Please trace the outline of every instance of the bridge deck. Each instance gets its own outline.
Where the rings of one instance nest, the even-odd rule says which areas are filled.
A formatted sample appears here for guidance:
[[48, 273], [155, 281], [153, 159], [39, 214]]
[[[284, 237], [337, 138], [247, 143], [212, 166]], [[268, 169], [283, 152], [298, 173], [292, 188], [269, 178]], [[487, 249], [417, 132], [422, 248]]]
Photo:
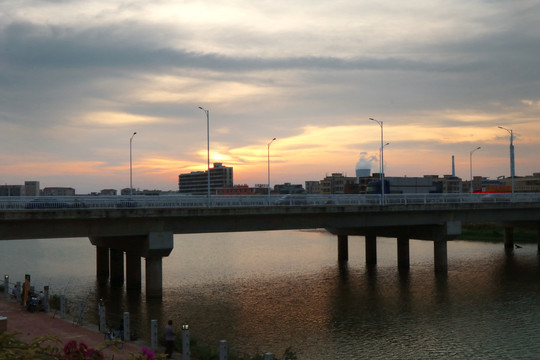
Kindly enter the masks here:
[[203, 196], [172, 196], [94, 197], [30, 198], [0, 199], [0, 240], [11, 239], [146, 235], [151, 232], [195, 233], [327, 228], [336, 233], [360, 234], [385, 231], [390, 233], [397, 228], [416, 228], [412, 233], [418, 233], [418, 227], [445, 226], [449, 223], [455, 224], [480, 222], [515, 223], [537, 227], [540, 222], [540, 194], [409, 194], [405, 195], [385, 195], [385, 205], [380, 205], [380, 195], [335, 195], [331, 196], [309, 195], [273, 196], [215, 196], [209, 200]]

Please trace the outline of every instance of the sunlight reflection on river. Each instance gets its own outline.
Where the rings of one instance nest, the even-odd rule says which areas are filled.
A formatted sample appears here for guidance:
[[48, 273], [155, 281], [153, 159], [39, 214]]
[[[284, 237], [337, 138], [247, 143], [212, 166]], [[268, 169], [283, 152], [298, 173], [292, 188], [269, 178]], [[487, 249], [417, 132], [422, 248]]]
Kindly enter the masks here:
[[178, 327], [185, 323], [190, 324], [191, 336], [215, 349], [220, 339], [227, 339], [232, 350], [245, 353], [272, 352], [279, 357], [290, 345], [300, 359], [403, 358], [532, 358], [540, 354], [540, 272], [536, 245], [524, 245], [509, 256], [505, 254], [502, 243], [490, 243], [455, 241], [448, 244], [449, 275], [440, 278], [433, 272], [433, 243], [410, 240], [410, 268], [408, 272], [398, 271], [396, 239], [377, 239], [378, 265], [366, 268], [363, 237], [349, 237], [349, 263], [340, 267], [337, 261], [337, 239], [328, 233], [311, 231], [276, 231], [221, 234], [175, 235], [175, 249], [163, 262], [164, 298], [160, 301], [146, 301], [144, 296], [127, 295], [123, 289], [95, 289], [95, 251], [88, 239], [0, 241], [0, 269], [15, 281], [30, 272], [35, 286], [50, 285], [52, 293], [65, 293], [73, 297], [82, 297], [93, 305], [101, 295], [105, 298], [111, 318], [130, 310], [134, 327], [145, 337], [150, 319], [158, 319], [161, 325], [170, 317]]

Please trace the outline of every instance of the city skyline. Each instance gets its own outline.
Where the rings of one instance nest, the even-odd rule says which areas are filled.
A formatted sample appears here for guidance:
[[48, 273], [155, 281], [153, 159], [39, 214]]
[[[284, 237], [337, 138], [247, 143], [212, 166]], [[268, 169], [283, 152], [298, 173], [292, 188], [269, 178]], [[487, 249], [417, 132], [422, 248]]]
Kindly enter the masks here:
[[[15, 194], [1, 196], [29, 196], [28, 194], [22, 195], [18, 194], [19, 189], [35, 185], [32, 183], [37, 183], [39, 192], [48, 192], [48, 194], [42, 194], [50, 197], [52, 192], [73, 192], [73, 195], [95, 195], [101, 193], [105, 195], [155, 195], [161, 192], [165, 194], [174, 192], [191, 194], [191, 192], [181, 191], [179, 182], [176, 189], [144, 188], [132, 188], [132, 194], [129, 187], [94, 189], [86, 193], [77, 190], [77, 185], [73, 184], [64, 186], [56, 186], [53, 184], [41, 186], [40, 180], [25, 180], [23, 184], [1, 184], [0, 188], [14, 188]], [[345, 180], [352, 181], [356, 184], [366, 185], [366, 179], [373, 179], [371, 181], [376, 181], [380, 179], [379, 174], [375, 171], [366, 176], [365, 169], [357, 168], [357, 170], [363, 170], [352, 176], [343, 172], [328, 172], [317, 179], [304, 180], [296, 183], [288, 181], [271, 183], [271, 189], [272, 193], [275, 191], [280, 192], [279, 188], [287, 187], [291, 187], [304, 190], [311, 194], [309, 190], [315, 182], [320, 184], [330, 181], [335, 177], [340, 180]], [[391, 182], [397, 179], [411, 180], [416, 179], [429, 179], [435, 182], [445, 179], [454, 179], [468, 188], [471, 179], [463, 178], [449, 174], [425, 174], [416, 177], [402, 176], [384, 176]], [[267, 189], [267, 184], [260, 183], [256, 184], [239, 183], [235, 181], [230, 185], [215, 186], [214, 178], [212, 188], [212, 194], [216, 194], [217, 189], [226, 192], [221, 194], [228, 194], [226, 190], [239, 189]], [[507, 187], [509, 193], [511, 186], [510, 177], [493, 179], [479, 174], [475, 174], [473, 183], [481, 181], [483, 186], [497, 186], [502, 185]], [[201, 188], [206, 195], [207, 190], [206, 175], [206, 170], [194, 171], [189, 173], [179, 174], [179, 177], [183, 175], [198, 175], [199, 179], [201, 174], [205, 177], [199, 180]], [[517, 183], [522, 179], [529, 181], [533, 178], [540, 178], [540, 171], [532, 174], [522, 175], [515, 175]], [[216, 163], [210, 168], [213, 172], [214, 166], [223, 167], [222, 163]], [[518, 185], [517, 192], [524, 192], [521, 188], [524, 185]], [[418, 186], [410, 183], [406, 181], [407, 186]], [[527, 184], [526, 186], [536, 187], [536, 185]], [[351, 194], [356, 194], [353, 188]], [[485, 191], [492, 193], [493, 189]], [[60, 196], [73, 196], [71, 195], [57, 195]], [[401, 182], [396, 186], [401, 187]], [[359, 193], [364, 193], [364, 189]], [[234, 193], [242, 195], [244, 193]], [[534, 193], [538, 190], [532, 190]]]
[[[510, 177], [509, 134], [498, 126], [514, 131], [516, 177], [540, 171], [537, 155], [540, 147], [538, 52], [540, 48], [539, 4], [532, 1], [471, 3], [460, 1], [438, 5], [422, 0], [397, 5], [387, 0], [375, 3], [347, 1], [339, 2], [252, 3], [246, 1], [197, 3], [193, 2], [85, 2], [69, 1], [51, 2], [0, 3], [0, 64], [4, 86], [0, 91], [0, 182], [13, 185], [36, 179], [44, 186], [75, 186], [80, 193], [130, 186], [130, 138], [133, 133], [133, 188], [177, 190], [178, 174], [207, 170], [206, 118], [199, 106], [209, 110], [210, 163], [219, 162], [235, 168], [235, 184], [267, 184], [267, 150], [271, 161], [271, 184], [317, 180], [334, 171], [353, 176], [357, 164], [371, 165], [372, 174], [379, 168], [380, 128], [368, 118], [384, 121], [384, 167], [386, 176], [450, 175], [454, 155], [457, 176], [469, 180], [469, 154], [474, 148], [474, 175]], [[268, 150], [267, 143], [277, 137]]]

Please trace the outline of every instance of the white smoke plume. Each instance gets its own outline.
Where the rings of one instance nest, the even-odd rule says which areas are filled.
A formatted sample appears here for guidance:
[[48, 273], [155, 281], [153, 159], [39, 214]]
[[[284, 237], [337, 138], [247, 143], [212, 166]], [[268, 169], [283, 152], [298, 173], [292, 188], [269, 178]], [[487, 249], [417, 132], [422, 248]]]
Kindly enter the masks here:
[[356, 164], [356, 169], [372, 169], [373, 163], [377, 163], [378, 162], [377, 157], [372, 155], [370, 157], [367, 152], [361, 152], [360, 154], [360, 158]]

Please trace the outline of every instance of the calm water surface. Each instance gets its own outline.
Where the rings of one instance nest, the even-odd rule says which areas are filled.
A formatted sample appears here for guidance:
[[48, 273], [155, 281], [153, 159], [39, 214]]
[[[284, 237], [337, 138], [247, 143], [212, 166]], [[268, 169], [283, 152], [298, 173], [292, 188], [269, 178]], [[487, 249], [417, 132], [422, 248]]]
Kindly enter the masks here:
[[[52, 293], [65, 294], [71, 299], [83, 298], [92, 311], [99, 297], [105, 298], [110, 322], [118, 321], [124, 311], [131, 312], [132, 324], [143, 337], [147, 337], [150, 319], [158, 319], [161, 327], [170, 317], [176, 325], [189, 324], [192, 337], [216, 349], [220, 340], [227, 339], [231, 349], [241, 353], [272, 352], [279, 357], [289, 345], [301, 359], [417, 359], [448, 358], [461, 359], [540, 358], [540, 265], [536, 244], [525, 245], [510, 255], [505, 254], [502, 243], [486, 243], [455, 241], [448, 244], [449, 271], [447, 277], [437, 277], [433, 271], [433, 243], [410, 240], [411, 267], [408, 272], [398, 272], [395, 239], [378, 238], [378, 265], [366, 268], [363, 237], [349, 237], [349, 261], [346, 267], [337, 263], [337, 238], [324, 232], [278, 231], [268, 232], [188, 235], [175, 235], [175, 247], [170, 256], [163, 260], [164, 298], [160, 301], [146, 301], [144, 295], [128, 295], [124, 290], [99, 287], [95, 280], [95, 250], [88, 239], [69, 239], [0, 241], [0, 273], [9, 274], [12, 281], [22, 280], [25, 273], [31, 274], [33, 283], [38, 288], [49, 284]], [[97, 321], [90, 310], [87, 321]]]

